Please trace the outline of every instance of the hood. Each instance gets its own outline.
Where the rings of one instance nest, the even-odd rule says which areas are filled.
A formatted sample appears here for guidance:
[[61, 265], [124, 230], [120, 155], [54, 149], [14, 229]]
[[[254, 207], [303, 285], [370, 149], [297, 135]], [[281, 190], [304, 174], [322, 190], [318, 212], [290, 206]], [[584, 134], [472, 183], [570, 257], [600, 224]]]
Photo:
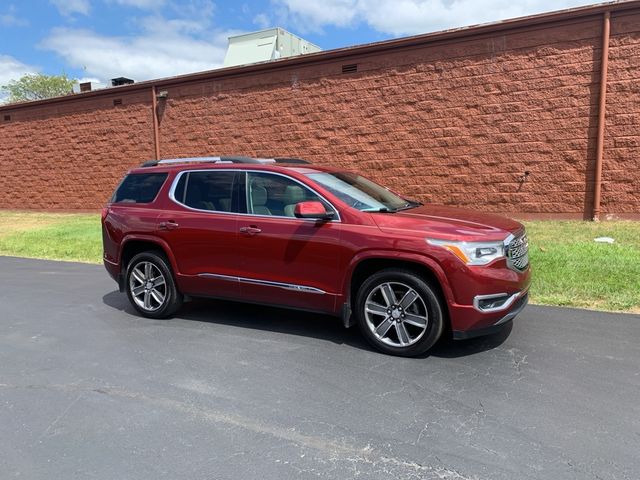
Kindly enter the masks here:
[[410, 231], [423, 236], [446, 239], [454, 238], [459, 240], [463, 239], [472, 240], [503, 240], [509, 233], [513, 233], [521, 229], [522, 225], [518, 222], [497, 214], [485, 213], [467, 209], [437, 205], [426, 205], [395, 213], [371, 213], [373, 219], [382, 231], [395, 231], [399, 230]]

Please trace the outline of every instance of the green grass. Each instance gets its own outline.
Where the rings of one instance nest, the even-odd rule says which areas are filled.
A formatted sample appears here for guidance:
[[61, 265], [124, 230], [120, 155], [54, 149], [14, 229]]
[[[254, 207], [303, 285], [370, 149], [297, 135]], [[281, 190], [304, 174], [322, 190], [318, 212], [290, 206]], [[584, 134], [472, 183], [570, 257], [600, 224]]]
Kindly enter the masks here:
[[[531, 259], [534, 277], [531, 293], [532, 303], [640, 313], [640, 222], [616, 221], [598, 223], [574, 221], [525, 221], [529, 234]], [[101, 263], [101, 238], [99, 214], [64, 214], [0, 211], [0, 255], [6, 255], [97, 263]], [[613, 244], [594, 243], [593, 239], [600, 236], [611, 236], [617, 241]]]
[[[575, 221], [536, 221], [526, 223], [530, 241], [530, 254], [534, 278], [531, 294], [532, 303], [640, 313], [640, 222], [622, 221], [612, 221], [599, 223]], [[606, 236], [616, 239], [614, 244], [595, 243], [594, 238]]]
[[102, 254], [100, 219], [99, 215], [93, 214], [62, 214], [0, 211], [0, 255], [4, 255], [95, 263], [101, 262]]

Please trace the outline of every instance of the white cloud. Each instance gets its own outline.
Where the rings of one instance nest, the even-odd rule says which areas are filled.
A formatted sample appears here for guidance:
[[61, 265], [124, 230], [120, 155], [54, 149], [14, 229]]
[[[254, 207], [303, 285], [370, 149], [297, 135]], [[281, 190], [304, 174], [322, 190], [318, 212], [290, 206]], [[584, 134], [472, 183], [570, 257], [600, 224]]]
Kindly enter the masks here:
[[70, 16], [76, 14], [88, 15], [90, 11], [90, 0], [49, 0], [58, 10], [62, 15], [66, 16]]
[[305, 0], [276, 0], [276, 3], [285, 7], [293, 18], [294, 23], [305, 29], [315, 29], [327, 25], [333, 25], [342, 27], [351, 24], [354, 20], [358, 12], [357, 8], [358, 0], [325, 0], [321, 2]]
[[[21, 77], [26, 74], [33, 74], [38, 72], [40, 68], [38, 68], [25, 64], [10, 56], [0, 54], [0, 87], [7, 85], [10, 81], [19, 79]], [[4, 92], [0, 90], [0, 104], [4, 103], [7, 96]]]
[[57, 53], [72, 67], [84, 70], [87, 76], [97, 77], [106, 81], [111, 78], [122, 76], [132, 78], [138, 81], [213, 69], [221, 66], [226, 51], [228, 34], [210, 27], [210, 17], [168, 19], [158, 16], [147, 17], [139, 21], [141, 30], [139, 34], [130, 36], [107, 36], [85, 29], [55, 28], [39, 47]]
[[157, 9], [161, 7], [165, 4], [165, 0], [114, 0], [117, 4], [125, 6], [129, 6], [141, 9], [147, 9], [152, 10]]
[[422, 33], [495, 21], [554, 10], [590, 4], [594, 0], [527, 0], [516, 2], [512, 0], [328, 0], [321, 3], [304, 0], [272, 0], [274, 4], [283, 9], [292, 23], [303, 29], [320, 29], [325, 26], [354, 26], [361, 22], [380, 32], [398, 36]]
[[0, 54], [0, 86], [6, 85], [9, 81], [18, 79], [24, 75], [30, 73], [36, 73], [40, 70], [35, 67], [25, 64], [10, 56]]
[[271, 21], [269, 17], [265, 14], [261, 13], [262, 14], [257, 14], [253, 19], [253, 24], [257, 25], [260, 29], [265, 29], [270, 27], [271, 25]]
[[28, 20], [17, 16], [16, 13], [16, 9], [14, 5], [9, 5], [8, 9], [3, 13], [0, 14], [0, 25], [9, 27], [16, 26], [26, 26], [29, 24]]

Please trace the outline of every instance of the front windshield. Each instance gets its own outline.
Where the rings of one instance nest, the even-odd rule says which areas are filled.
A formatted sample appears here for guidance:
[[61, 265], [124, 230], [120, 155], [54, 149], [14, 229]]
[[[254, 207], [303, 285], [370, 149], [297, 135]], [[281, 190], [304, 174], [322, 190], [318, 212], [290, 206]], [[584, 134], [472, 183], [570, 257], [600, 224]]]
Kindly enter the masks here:
[[415, 206], [420, 204], [402, 198], [385, 188], [359, 175], [348, 172], [323, 172], [308, 174], [308, 177], [324, 187], [338, 198], [347, 204], [361, 211], [376, 212], [393, 212]]

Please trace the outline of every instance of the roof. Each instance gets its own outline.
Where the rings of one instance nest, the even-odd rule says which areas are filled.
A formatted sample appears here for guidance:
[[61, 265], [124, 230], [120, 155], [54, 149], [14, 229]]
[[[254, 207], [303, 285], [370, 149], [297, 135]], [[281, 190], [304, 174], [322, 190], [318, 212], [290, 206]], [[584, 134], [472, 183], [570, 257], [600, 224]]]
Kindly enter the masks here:
[[82, 98], [105, 95], [120, 94], [153, 87], [162, 87], [174, 84], [200, 81], [259, 72], [266, 72], [296, 66], [311, 65], [328, 61], [368, 54], [386, 52], [468, 37], [505, 31], [543, 24], [559, 22], [594, 16], [608, 12], [620, 12], [629, 10], [640, 9], [640, 0], [620, 0], [556, 11], [512, 19], [452, 29], [372, 43], [324, 51], [247, 65], [230, 67], [177, 76], [139, 82], [132, 84], [47, 99], [0, 106], [0, 111], [45, 104], [72, 101]]

